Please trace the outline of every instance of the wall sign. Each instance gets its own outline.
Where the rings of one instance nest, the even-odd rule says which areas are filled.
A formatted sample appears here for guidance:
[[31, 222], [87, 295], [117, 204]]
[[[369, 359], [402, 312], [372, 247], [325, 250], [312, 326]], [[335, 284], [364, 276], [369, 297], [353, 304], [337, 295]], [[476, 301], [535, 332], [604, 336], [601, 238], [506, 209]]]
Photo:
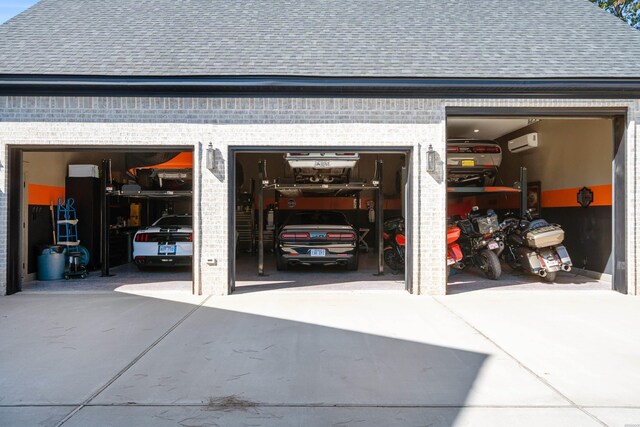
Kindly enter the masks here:
[[577, 196], [577, 202], [583, 207], [587, 207], [593, 202], [594, 198], [594, 194], [592, 190], [586, 187], [584, 187], [578, 191]]
[[536, 181], [534, 182], [527, 182], [527, 209], [533, 209], [537, 214], [541, 214], [541, 181]]

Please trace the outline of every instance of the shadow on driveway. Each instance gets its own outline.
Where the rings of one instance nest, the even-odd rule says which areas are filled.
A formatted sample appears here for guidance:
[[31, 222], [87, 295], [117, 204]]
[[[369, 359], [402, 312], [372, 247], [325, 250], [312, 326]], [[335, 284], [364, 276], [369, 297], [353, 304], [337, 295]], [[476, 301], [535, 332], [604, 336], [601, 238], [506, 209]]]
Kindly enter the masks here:
[[197, 297], [185, 297], [183, 302], [123, 294], [85, 295], [18, 294], [0, 300], [0, 411], [3, 426], [19, 425], [27, 413], [32, 423], [53, 426], [80, 404], [86, 405], [66, 422], [64, 426], [97, 425], [184, 425], [197, 426], [250, 424], [263, 426], [312, 425], [414, 425], [452, 426], [488, 355], [361, 331], [363, 325], [370, 324], [372, 331], [385, 331], [384, 318], [354, 319], [353, 330], [211, 307], [198, 305]]

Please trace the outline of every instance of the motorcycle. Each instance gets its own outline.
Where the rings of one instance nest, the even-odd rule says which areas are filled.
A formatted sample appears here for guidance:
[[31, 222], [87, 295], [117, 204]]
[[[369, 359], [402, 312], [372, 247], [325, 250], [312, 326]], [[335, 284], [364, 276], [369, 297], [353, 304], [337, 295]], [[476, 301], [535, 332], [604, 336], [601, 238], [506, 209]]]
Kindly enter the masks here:
[[451, 266], [459, 262], [463, 257], [462, 250], [457, 242], [460, 236], [461, 232], [460, 228], [455, 225], [448, 225], [447, 230], [447, 277], [449, 277]]
[[464, 269], [471, 265], [480, 268], [484, 273], [486, 277], [492, 280], [498, 280], [502, 273], [499, 257], [505, 247], [498, 220], [497, 215], [493, 210], [489, 209], [484, 214], [480, 212], [477, 206], [474, 206], [471, 212], [467, 215], [467, 219], [463, 219], [458, 216], [454, 217], [455, 225], [460, 228], [461, 232], [458, 243], [462, 251], [462, 259], [453, 265], [454, 268], [460, 269]]
[[394, 274], [404, 271], [405, 265], [405, 245], [406, 243], [403, 218], [390, 218], [384, 222], [383, 229], [384, 247], [383, 254], [384, 262], [390, 267]]
[[554, 282], [558, 271], [570, 271], [572, 266], [571, 260], [565, 246], [561, 245], [564, 239], [564, 232], [559, 224], [549, 224], [545, 219], [534, 218], [532, 210], [527, 210], [522, 218], [508, 217], [499, 225], [505, 234], [506, 248], [501, 256], [511, 268], [523, 270], [539, 276], [548, 282]]

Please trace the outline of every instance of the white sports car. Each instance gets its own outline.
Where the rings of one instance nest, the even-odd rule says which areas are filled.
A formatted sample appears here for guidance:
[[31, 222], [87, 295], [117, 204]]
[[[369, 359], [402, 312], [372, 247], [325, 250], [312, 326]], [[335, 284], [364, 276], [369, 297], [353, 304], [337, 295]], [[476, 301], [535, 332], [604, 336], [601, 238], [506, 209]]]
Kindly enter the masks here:
[[312, 152], [291, 152], [285, 154], [284, 159], [292, 170], [296, 183], [321, 183], [325, 184], [334, 183], [344, 183], [349, 182], [350, 175], [352, 170], [356, 165], [360, 157], [358, 153]]
[[185, 266], [192, 265], [193, 247], [192, 215], [168, 215], [159, 219], [152, 225], [136, 232], [133, 243], [133, 256], [135, 264], [141, 269], [147, 266]]
[[494, 185], [496, 176], [502, 159], [502, 151], [500, 145], [491, 140], [461, 139], [448, 139], [447, 144], [447, 179], [449, 184], [453, 186], [462, 186], [466, 185], [483, 186], [489, 186]]

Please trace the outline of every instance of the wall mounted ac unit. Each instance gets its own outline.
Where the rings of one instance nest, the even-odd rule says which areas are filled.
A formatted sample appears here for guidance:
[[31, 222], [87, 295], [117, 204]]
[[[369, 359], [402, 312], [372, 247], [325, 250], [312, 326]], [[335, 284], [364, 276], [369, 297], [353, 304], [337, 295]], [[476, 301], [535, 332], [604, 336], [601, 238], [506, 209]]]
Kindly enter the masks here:
[[530, 133], [509, 141], [508, 142], [508, 150], [513, 153], [517, 153], [538, 147], [538, 133]]

